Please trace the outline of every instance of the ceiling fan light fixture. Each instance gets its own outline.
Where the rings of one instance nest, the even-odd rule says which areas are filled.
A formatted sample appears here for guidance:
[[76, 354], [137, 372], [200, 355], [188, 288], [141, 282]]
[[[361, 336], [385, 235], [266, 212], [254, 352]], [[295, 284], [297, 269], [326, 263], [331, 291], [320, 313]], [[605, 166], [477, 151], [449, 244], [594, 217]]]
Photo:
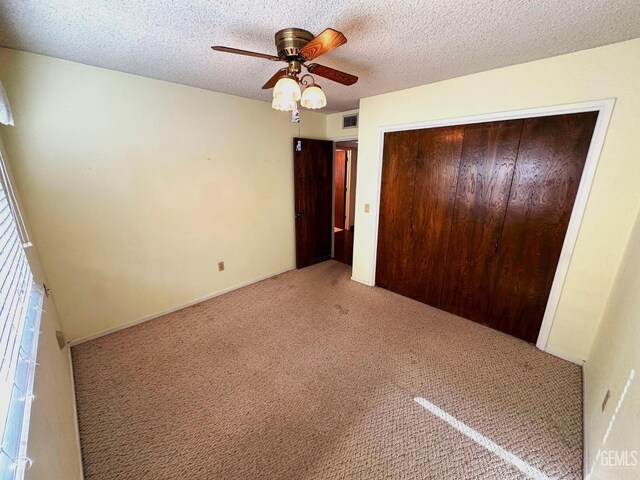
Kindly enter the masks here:
[[[297, 102], [301, 101], [301, 106], [311, 109], [318, 109], [326, 106], [327, 100], [323, 91], [315, 82], [311, 73], [344, 85], [353, 85], [359, 80], [357, 76], [315, 63], [307, 63], [339, 47], [347, 42], [346, 36], [333, 28], [327, 28], [318, 35], [314, 36], [308, 31], [298, 28], [285, 28], [275, 33], [275, 40], [278, 56], [245, 50], [223, 46], [211, 46], [215, 51], [248, 56], [287, 63], [288, 67], [279, 69], [262, 87], [262, 89], [274, 89], [273, 93], [272, 108], [283, 111], [294, 111], [297, 119]], [[310, 73], [297, 78], [304, 67]], [[307, 88], [302, 95], [301, 85]], [[310, 77], [310, 81], [306, 82], [304, 77]]]
[[304, 91], [301, 98], [301, 105], [306, 108], [311, 109], [318, 109], [322, 108], [326, 106], [327, 102], [326, 96], [320, 86], [314, 84], [310, 84]]

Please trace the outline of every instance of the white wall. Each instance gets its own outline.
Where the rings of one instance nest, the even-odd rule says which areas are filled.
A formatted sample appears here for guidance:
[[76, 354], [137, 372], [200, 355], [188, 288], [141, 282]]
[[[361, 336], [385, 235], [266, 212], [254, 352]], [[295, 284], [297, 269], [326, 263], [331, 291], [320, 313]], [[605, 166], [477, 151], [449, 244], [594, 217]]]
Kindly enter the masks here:
[[358, 109], [326, 115], [326, 132], [325, 134], [327, 139], [335, 140], [346, 139], [354, 139], [358, 137], [358, 127], [343, 128], [343, 116], [353, 114], [358, 114]]
[[[289, 114], [272, 110], [270, 104], [7, 49], [0, 49], [0, 76], [13, 107], [16, 126], [2, 131], [19, 190], [23, 193], [26, 214], [60, 313], [60, 319], [69, 340], [77, 340], [169, 309], [248, 281], [286, 270], [295, 266], [292, 153], [292, 137], [298, 134], [298, 126], [291, 124]], [[301, 136], [323, 138], [326, 133], [325, 114], [302, 111]], [[218, 273], [217, 262], [225, 260], [226, 270]]]
[[[588, 434], [587, 450], [589, 459], [589, 471], [593, 472], [591, 479], [640, 479], [640, 265], [640, 210], [635, 224], [601, 323], [598, 329], [592, 349], [585, 367], [586, 389], [585, 415]], [[604, 466], [616, 455], [610, 451], [622, 453], [626, 451], [631, 464], [631, 452], [636, 451], [636, 468], [621, 469]], [[602, 413], [601, 406], [608, 389], [611, 393], [606, 410]], [[611, 430], [605, 442], [605, 436], [610, 424]]]
[[[378, 207], [375, 203], [379, 190], [379, 166], [376, 148], [379, 127], [387, 126], [612, 98], [616, 98], [616, 104], [557, 311], [547, 346], [550, 350], [563, 355], [583, 360], [587, 358], [597, 326], [600, 320], [640, 202], [640, 171], [638, 121], [640, 109], [640, 39], [604, 47], [476, 74], [383, 95], [362, 99], [360, 105], [358, 178], [353, 277], [367, 283], [372, 276], [372, 261], [375, 251], [375, 223]], [[371, 203], [371, 214], [364, 213], [365, 203]]]

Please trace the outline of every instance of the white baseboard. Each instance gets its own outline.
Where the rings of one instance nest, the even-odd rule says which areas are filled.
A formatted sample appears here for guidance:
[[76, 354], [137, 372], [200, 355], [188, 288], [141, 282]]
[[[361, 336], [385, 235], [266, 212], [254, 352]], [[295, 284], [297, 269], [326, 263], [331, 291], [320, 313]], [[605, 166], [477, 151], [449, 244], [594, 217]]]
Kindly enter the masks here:
[[352, 275], [351, 280], [368, 286], [374, 286], [370, 281], [366, 280], [360, 279]]
[[81, 448], [79, 427], [77, 406], [74, 375], [71, 351], [70, 345], [66, 345], [69, 364], [69, 369], [71, 377], [72, 410], [73, 408], [76, 446], [79, 460], [79, 479], [84, 480], [84, 470], [82, 454]]
[[552, 348], [546, 347], [543, 351], [557, 357], [583, 367], [585, 363], [585, 361], [576, 357], [571, 356], [558, 351]]
[[128, 322], [122, 325], [101, 331], [95, 334], [80, 338], [69, 342], [69, 346], [75, 346], [85, 342], [99, 338], [110, 334], [160, 317], [197, 304], [202, 302], [250, 285], [267, 279], [275, 276], [295, 269], [295, 267], [288, 267], [288, 268], [257, 278], [252, 279], [202, 297], [193, 300], [170, 309], [152, 314], [139, 319]]

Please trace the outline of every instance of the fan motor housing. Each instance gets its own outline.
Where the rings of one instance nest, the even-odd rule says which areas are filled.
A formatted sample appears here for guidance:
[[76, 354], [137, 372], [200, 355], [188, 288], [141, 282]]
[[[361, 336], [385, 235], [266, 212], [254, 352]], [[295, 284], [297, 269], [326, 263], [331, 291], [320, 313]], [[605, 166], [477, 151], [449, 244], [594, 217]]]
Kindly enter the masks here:
[[279, 57], [286, 60], [291, 59], [298, 59], [300, 56], [300, 49], [308, 43], [314, 38], [313, 34], [305, 30], [297, 28], [288, 28], [278, 31], [275, 35], [275, 42]]

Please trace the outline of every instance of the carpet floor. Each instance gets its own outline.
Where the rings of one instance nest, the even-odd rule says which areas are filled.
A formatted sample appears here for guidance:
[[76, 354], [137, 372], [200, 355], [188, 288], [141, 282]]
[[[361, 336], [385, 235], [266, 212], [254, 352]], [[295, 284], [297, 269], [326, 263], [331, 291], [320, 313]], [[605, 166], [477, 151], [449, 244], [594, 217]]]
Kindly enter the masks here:
[[289, 272], [148, 322], [77, 346], [72, 349], [82, 450], [86, 479], [152, 480], [393, 478], [412, 479], [578, 479], [582, 471], [582, 391], [580, 367], [547, 354], [520, 340], [381, 289], [369, 287], [350, 281], [350, 267], [330, 260], [303, 270]]

